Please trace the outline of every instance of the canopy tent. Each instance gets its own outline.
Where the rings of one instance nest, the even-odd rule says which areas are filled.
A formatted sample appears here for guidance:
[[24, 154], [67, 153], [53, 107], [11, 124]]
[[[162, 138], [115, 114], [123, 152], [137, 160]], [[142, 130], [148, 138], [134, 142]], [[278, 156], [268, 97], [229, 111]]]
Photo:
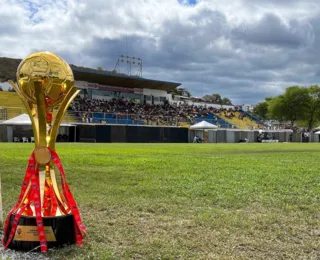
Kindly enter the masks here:
[[195, 130], [204, 130], [215, 129], [219, 128], [217, 126], [206, 121], [201, 121], [203, 122], [200, 122], [191, 126], [190, 125], [190, 129]]
[[[8, 120], [1, 122], [0, 125], [2, 129], [6, 129], [6, 133], [3, 137], [3, 139], [9, 142], [15, 141], [15, 137], [17, 139], [25, 138], [27, 139], [33, 137], [31, 124], [32, 126], [31, 120], [28, 114], [22, 114], [18, 116]], [[59, 128], [59, 135], [70, 137], [75, 141], [76, 141], [76, 125], [72, 124], [64, 123], [62, 123]]]
[[318, 131], [313, 134], [315, 134], [320, 135], [320, 131]]
[[22, 114], [18, 116], [2, 122], [2, 124], [9, 125], [31, 125], [31, 121], [28, 115], [26, 114]]
[[[18, 116], [2, 122], [1, 124], [8, 125], [31, 125], [31, 121], [29, 115], [27, 114], [22, 114]], [[59, 126], [74, 126], [70, 124], [65, 124], [63, 123]]]

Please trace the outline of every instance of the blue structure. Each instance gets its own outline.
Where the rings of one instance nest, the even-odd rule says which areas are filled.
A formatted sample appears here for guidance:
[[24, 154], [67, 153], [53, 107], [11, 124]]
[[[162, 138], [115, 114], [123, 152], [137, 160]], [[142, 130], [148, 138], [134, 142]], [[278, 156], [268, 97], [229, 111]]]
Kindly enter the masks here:
[[[130, 116], [125, 115], [124, 118], [118, 118], [113, 114], [104, 113], [98, 112], [94, 112], [91, 120], [90, 123], [98, 123], [115, 124], [134, 125], [144, 125], [144, 122], [140, 120], [134, 120], [130, 118]], [[79, 122], [83, 122], [83, 119], [80, 114], [79, 116], [76, 111], [76, 120]]]
[[256, 117], [245, 111], [241, 110], [239, 110], [239, 112], [243, 113], [248, 117], [257, 122], [258, 124], [265, 125], [260, 119]]

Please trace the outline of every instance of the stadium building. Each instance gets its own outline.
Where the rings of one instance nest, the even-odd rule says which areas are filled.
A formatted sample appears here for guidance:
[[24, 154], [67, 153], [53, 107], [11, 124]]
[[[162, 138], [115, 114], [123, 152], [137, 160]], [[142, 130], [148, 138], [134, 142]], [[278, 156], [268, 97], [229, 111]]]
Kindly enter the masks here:
[[[168, 125], [151, 125], [143, 121], [130, 118], [128, 114], [118, 118], [117, 113], [108, 114], [103, 112], [93, 112], [93, 121], [72, 121], [64, 121], [69, 123], [62, 124], [59, 130], [57, 141], [77, 142], [101, 142], [105, 143], [112, 142], [174, 142], [181, 143], [192, 142], [195, 135], [202, 137], [208, 142], [226, 142], [230, 143], [239, 142], [239, 140], [247, 140], [254, 143], [259, 135], [259, 131], [236, 129], [227, 120], [223, 115], [210, 114], [204, 118], [203, 116], [199, 116], [192, 121], [196, 122], [204, 120], [214, 123], [218, 123], [221, 129], [217, 129], [213, 131], [196, 130], [194, 131], [187, 128], [176, 125], [170, 121]], [[80, 96], [90, 99], [106, 100], [119, 99], [133, 100], [137, 103], [143, 105], [148, 104], [153, 105], [176, 102], [172, 99], [172, 95], [167, 92], [176, 88], [182, 84], [178, 83], [162, 81], [149, 79], [106, 71], [96, 70], [72, 66], [76, 86], [81, 89]], [[31, 122], [26, 115], [22, 115], [17, 118], [10, 119], [0, 123], [0, 141], [11, 142], [20, 142], [31, 141], [33, 137]], [[274, 140], [284, 141], [288, 140], [291, 133], [274, 131]], [[15, 93], [3, 92], [1, 101], [10, 100], [11, 104], [15, 98], [19, 102], [19, 98]], [[198, 106], [197, 101], [191, 98], [181, 100], [188, 103], [188, 99], [193, 104]], [[217, 104], [203, 104], [212, 106], [223, 107]], [[298, 141], [299, 136], [293, 136], [293, 141]], [[225, 108], [233, 108], [233, 106], [225, 106]], [[183, 94], [180, 98], [187, 98]], [[253, 119], [249, 113], [247, 116]], [[20, 106], [17, 102], [15, 106]], [[232, 113], [242, 113], [241, 111]]]
[[130, 76], [122, 74], [117, 74], [110, 72], [76, 68], [72, 67], [74, 75], [76, 81], [75, 84], [81, 91], [80, 95], [83, 97], [85, 96], [90, 99], [97, 99], [110, 100], [114, 98], [120, 99], [123, 98], [130, 100], [134, 99], [136, 103], [145, 104], [163, 104], [172, 100], [172, 95], [167, 93], [169, 91], [181, 85], [180, 83], [169, 82], [142, 78], [134, 76]]

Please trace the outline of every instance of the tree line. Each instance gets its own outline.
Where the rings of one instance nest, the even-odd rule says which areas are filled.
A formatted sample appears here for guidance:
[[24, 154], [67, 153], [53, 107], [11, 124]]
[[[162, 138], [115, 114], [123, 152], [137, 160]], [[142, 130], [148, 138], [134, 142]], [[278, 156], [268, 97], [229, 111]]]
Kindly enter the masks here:
[[296, 86], [291, 86], [286, 89], [284, 94], [274, 97], [267, 97], [264, 101], [257, 104], [254, 109], [254, 113], [264, 120], [268, 120], [272, 119], [277, 120], [280, 122], [289, 122], [292, 128], [299, 126], [307, 127], [309, 132], [313, 129], [320, 120], [320, 87], [317, 85], [312, 85], [308, 87]]
[[[219, 94], [209, 94], [211, 95], [206, 95], [202, 97], [203, 100], [210, 103], [224, 105], [232, 105], [232, 101], [228, 98], [227, 97], [223, 97]], [[173, 96], [177, 95], [182, 96], [183, 92], [187, 94], [187, 97], [191, 97], [191, 93], [186, 89], [176, 88], [173, 89], [167, 92], [173, 95]]]
[[232, 105], [232, 101], [229, 98], [225, 97], [221, 97], [221, 95], [219, 94], [213, 94], [211, 95], [206, 95], [202, 97], [205, 101], [215, 104], [226, 105]]

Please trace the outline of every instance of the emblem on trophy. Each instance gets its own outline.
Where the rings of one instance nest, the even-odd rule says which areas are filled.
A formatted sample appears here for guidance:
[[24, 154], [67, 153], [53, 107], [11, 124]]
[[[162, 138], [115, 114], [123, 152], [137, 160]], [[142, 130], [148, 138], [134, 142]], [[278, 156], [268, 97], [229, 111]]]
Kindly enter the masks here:
[[[35, 142], [35, 147], [29, 159], [20, 194], [16, 204], [9, 213], [4, 226], [4, 237], [2, 242], [5, 247], [20, 250], [31, 250], [40, 246], [41, 252], [47, 252], [48, 248], [61, 246], [67, 244], [83, 245], [83, 239], [87, 237], [87, 231], [81, 220], [79, 210], [68, 185], [62, 164], [55, 148], [56, 139], [63, 116], [72, 101], [80, 92], [74, 85], [74, 79], [72, 71], [68, 64], [61, 58], [49, 52], [39, 52], [30, 55], [21, 62], [17, 71], [17, 86], [11, 81], [10, 83], [22, 100], [31, 119]], [[58, 186], [57, 179], [61, 180]]]

